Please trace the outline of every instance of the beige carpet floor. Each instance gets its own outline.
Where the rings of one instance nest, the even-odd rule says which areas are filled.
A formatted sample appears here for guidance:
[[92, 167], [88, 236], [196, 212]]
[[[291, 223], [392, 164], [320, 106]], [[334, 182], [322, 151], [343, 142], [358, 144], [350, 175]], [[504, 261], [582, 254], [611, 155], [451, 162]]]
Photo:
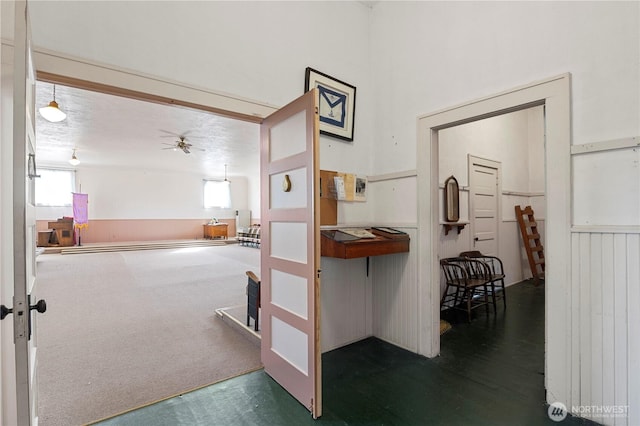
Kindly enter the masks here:
[[40, 425], [48, 426], [84, 424], [236, 375], [260, 367], [259, 347], [225, 324], [215, 313], [215, 309], [245, 303], [246, 270], [259, 271], [259, 250], [235, 245], [222, 246], [70, 255], [42, 255], [37, 257], [38, 286], [37, 297], [46, 299], [48, 307], [47, 313], [38, 316], [37, 333]]

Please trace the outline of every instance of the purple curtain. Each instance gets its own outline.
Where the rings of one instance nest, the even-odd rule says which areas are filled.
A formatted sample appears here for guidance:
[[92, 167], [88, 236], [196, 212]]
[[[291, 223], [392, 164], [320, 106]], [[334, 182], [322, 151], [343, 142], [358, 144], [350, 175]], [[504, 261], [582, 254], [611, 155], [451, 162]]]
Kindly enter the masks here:
[[88, 194], [77, 193], [73, 193], [73, 214], [75, 227], [80, 229], [83, 228], [88, 227]]

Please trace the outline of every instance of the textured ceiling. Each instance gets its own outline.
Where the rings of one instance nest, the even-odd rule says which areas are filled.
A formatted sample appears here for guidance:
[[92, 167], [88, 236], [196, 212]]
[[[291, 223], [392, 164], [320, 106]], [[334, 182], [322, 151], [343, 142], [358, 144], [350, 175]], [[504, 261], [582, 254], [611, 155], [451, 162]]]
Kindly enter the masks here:
[[[56, 101], [68, 117], [60, 123], [51, 123], [45, 120], [37, 112], [36, 125], [37, 157], [40, 166], [71, 167], [68, 162], [74, 148], [81, 163], [78, 167], [121, 167], [198, 173], [210, 177], [218, 177], [224, 175], [224, 164], [228, 165], [228, 176], [255, 174], [259, 166], [259, 125], [222, 117], [206, 112], [180, 107], [162, 105], [68, 87], [56, 85]], [[53, 87], [50, 83], [36, 82], [36, 109], [47, 105], [53, 98]], [[195, 149], [189, 155], [180, 150], [164, 149], [177, 140], [179, 135], [186, 135], [186, 139]]]

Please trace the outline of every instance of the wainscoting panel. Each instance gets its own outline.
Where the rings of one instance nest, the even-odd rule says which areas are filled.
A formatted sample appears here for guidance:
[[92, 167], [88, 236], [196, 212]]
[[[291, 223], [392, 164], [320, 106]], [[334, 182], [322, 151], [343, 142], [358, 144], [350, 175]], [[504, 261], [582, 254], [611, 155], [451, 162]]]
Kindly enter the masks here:
[[344, 260], [326, 257], [321, 257], [321, 351], [325, 352], [371, 336], [371, 317], [372, 313], [371, 304], [371, 286], [366, 275], [366, 258]]
[[372, 257], [370, 275], [373, 279], [373, 335], [381, 339], [414, 352], [418, 352], [418, 328], [419, 324], [417, 274], [418, 267], [417, 236], [417, 228], [397, 228], [409, 234], [411, 239], [410, 252], [406, 253]]
[[[80, 231], [82, 243], [97, 243], [143, 241], [187, 239], [200, 239], [204, 238], [203, 226], [211, 219], [121, 219], [102, 220], [97, 219], [89, 221], [89, 226]], [[235, 224], [235, 219], [220, 219], [220, 222], [228, 224], [228, 233], [230, 237], [236, 235]], [[37, 220], [37, 231], [47, 230], [49, 220]]]
[[617, 410], [618, 416], [606, 413], [584, 416], [606, 425], [633, 425], [640, 424], [640, 360], [640, 256], [640, 232], [610, 232], [605, 231], [576, 232], [572, 233], [572, 270], [571, 351], [571, 359], [569, 365], [571, 376], [571, 407], [594, 407]]

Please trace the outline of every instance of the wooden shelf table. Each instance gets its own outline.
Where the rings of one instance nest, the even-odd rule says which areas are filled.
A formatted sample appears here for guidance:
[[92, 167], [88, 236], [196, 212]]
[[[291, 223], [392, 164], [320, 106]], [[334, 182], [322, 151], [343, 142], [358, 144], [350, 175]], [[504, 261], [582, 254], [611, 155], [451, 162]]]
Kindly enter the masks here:
[[228, 224], [219, 223], [217, 224], [203, 224], [204, 232], [204, 238], [207, 239], [217, 239], [215, 238], [228, 239]]
[[408, 234], [401, 232], [394, 233], [386, 232], [373, 228], [367, 230], [376, 236], [373, 238], [355, 238], [338, 230], [321, 230], [321, 256], [348, 259], [366, 257], [398, 253], [409, 252], [409, 245], [410, 239]]

